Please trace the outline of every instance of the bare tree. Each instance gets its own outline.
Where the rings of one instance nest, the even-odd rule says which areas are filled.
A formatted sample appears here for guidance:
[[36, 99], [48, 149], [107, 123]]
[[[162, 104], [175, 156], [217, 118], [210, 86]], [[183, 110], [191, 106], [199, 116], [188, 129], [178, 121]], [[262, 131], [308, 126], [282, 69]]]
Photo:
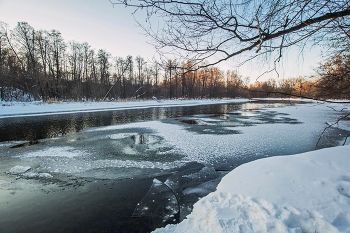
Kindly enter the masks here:
[[110, 65], [109, 59], [111, 55], [111, 54], [106, 51], [102, 49], [101, 48], [98, 52], [97, 56], [98, 58], [98, 62], [100, 74], [100, 80], [101, 84], [106, 85], [110, 84], [109, 83], [109, 70], [108, 72]]
[[168, 77], [169, 89], [169, 97], [170, 99], [173, 98], [173, 88], [174, 88], [172, 83], [173, 81], [173, 79], [176, 75], [177, 64], [176, 60], [168, 60], [165, 65], [164, 72], [166, 73], [166, 77]]
[[[339, 34], [349, 37], [350, 2], [346, 0], [275, 0], [268, 1], [262, 0], [200, 0], [196, 1], [186, 0], [109, 0], [114, 5], [122, 5], [135, 8], [135, 13], [142, 11], [146, 12], [147, 20], [138, 21], [140, 25], [151, 38], [157, 49], [164, 55], [175, 55], [181, 58], [195, 61], [194, 66], [199, 64], [207, 67], [238, 56], [245, 61], [260, 57], [265, 59], [270, 57], [275, 64], [280, 61], [284, 50], [293, 45], [303, 45], [312, 38], [324, 38], [328, 40], [332, 35]], [[203, 60], [209, 60], [209, 63], [201, 64]], [[336, 42], [338, 38], [333, 38]]]
[[135, 61], [137, 72], [138, 84], [139, 86], [143, 86], [144, 84], [144, 72], [146, 64], [146, 61], [140, 56], [136, 56]]
[[[113, 88], [114, 87], [118, 84], [119, 84], [119, 91], [122, 92], [123, 92], [123, 98], [125, 98], [126, 94], [126, 77], [125, 73], [128, 71], [129, 67], [131, 64], [130, 56], [129, 56], [124, 60], [123, 58], [119, 57], [116, 58], [115, 63], [115, 68], [116, 70], [114, 83], [110, 88], [104, 97], [103, 100], [105, 100], [108, 95]], [[123, 87], [122, 85], [123, 82]]]
[[5, 23], [4, 23], [0, 21], [0, 102], [2, 101], [4, 97], [3, 90], [3, 86], [5, 82], [4, 81], [4, 76], [3, 67], [4, 61], [5, 55], [4, 57], [3, 51], [5, 46], [6, 40], [6, 34], [5, 36], [6, 31], [5, 27], [6, 27]]
[[3, 24], [5, 23], [0, 22], [0, 102], [3, 98], [2, 86], [3, 84], [3, 62], [4, 58], [3, 53], [3, 48], [5, 44], [5, 38], [6, 38], [5, 34], [5, 30]]
[[243, 81], [241, 76], [235, 71], [227, 71], [226, 76], [226, 92], [227, 90], [226, 96], [229, 97], [236, 97], [240, 96], [240, 93], [243, 85]]
[[25, 60], [25, 67], [28, 75], [34, 76], [38, 73], [36, 71], [37, 65], [37, 53], [35, 45], [35, 35], [36, 33], [33, 27], [31, 27], [28, 23], [24, 22], [19, 22], [11, 34], [13, 43], [17, 49], [17, 53], [21, 55]]
[[160, 69], [161, 71], [160, 64], [156, 61], [154, 61], [154, 65], [153, 69], [154, 73], [153, 72], [154, 76], [155, 81], [154, 79], [154, 82], [156, 83], [154, 83], [156, 87], [157, 87], [159, 83]]
[[51, 30], [49, 34], [50, 45], [50, 49], [49, 54], [50, 54], [48, 62], [50, 72], [50, 76], [54, 79], [53, 94], [52, 92], [51, 97], [55, 98], [59, 98], [62, 97], [63, 91], [63, 83], [62, 83], [64, 76], [63, 77], [64, 71], [64, 60], [66, 49], [66, 44], [60, 32], [56, 30]]
[[44, 75], [44, 79], [46, 80], [47, 72], [47, 67], [48, 59], [49, 53], [48, 55], [49, 49], [49, 33], [46, 31], [38, 31], [36, 34], [36, 41], [40, 56], [41, 65], [43, 70]]
[[350, 98], [350, 76], [349, 72], [350, 68], [350, 55], [343, 55], [337, 54], [323, 64], [321, 64], [317, 71], [320, 77], [318, 81], [316, 86], [318, 90], [318, 96], [321, 97], [331, 98], [348, 99]]

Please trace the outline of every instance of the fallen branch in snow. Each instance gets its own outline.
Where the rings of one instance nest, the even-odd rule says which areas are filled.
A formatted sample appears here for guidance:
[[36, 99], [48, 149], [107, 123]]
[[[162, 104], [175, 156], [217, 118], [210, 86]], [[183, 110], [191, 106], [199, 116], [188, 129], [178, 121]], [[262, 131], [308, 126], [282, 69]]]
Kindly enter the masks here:
[[340, 111], [338, 112], [342, 112], [347, 109], [349, 108], [345, 107], [340, 110], [338, 110], [330, 106], [326, 106], [329, 108], [337, 112]]
[[140, 86], [142, 87], [138, 88], [132, 97], [132, 99], [140, 97], [146, 93], [146, 91], [140, 95], [137, 95], [136, 97], [137, 92], [143, 88], [144, 88], [144, 86]]
[[350, 132], [346, 137], [345, 135], [345, 139], [342, 145], [343, 146], [346, 144], [347, 140], [350, 136]]

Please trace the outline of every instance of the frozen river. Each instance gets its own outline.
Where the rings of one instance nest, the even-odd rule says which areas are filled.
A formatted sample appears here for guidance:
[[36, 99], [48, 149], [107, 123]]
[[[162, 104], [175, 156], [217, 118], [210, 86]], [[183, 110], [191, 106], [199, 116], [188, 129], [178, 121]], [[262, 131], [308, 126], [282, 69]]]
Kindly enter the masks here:
[[1, 134], [0, 153], [0, 232], [147, 232], [162, 225], [180, 221], [191, 211], [192, 205], [199, 198], [215, 190], [217, 184], [225, 174], [241, 164], [264, 157], [293, 154], [336, 145], [348, 133], [337, 130], [330, 130], [319, 139], [326, 122], [336, 118], [338, 113], [326, 107], [321, 108], [315, 103], [292, 105], [288, 102], [248, 102], [237, 104], [226, 104], [184, 107], [135, 109], [125, 110], [14, 117], [0, 119]]

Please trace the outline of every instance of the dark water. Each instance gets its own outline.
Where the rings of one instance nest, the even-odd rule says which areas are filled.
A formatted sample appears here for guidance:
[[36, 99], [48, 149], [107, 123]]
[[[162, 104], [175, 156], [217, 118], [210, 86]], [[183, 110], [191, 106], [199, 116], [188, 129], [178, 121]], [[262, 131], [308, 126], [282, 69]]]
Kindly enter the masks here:
[[138, 202], [145, 194], [152, 183], [152, 180], [141, 180], [98, 181], [92, 181], [81, 186], [75, 187], [69, 185], [61, 187], [61, 189], [52, 191], [47, 187], [44, 186], [41, 191], [28, 191], [20, 190], [8, 192], [7, 195], [2, 195], [0, 203], [1, 208], [0, 213], [0, 232], [5, 233], [20, 233], [24, 232], [29, 233], [72, 233], [103, 232], [149, 232], [152, 228], [152, 224], [147, 224], [147, 219], [132, 218], [133, 211]]
[[[199, 114], [224, 114], [231, 111], [243, 108], [248, 104], [220, 104], [216, 105], [208, 105], [184, 107], [162, 107], [142, 109], [119, 110], [109, 111], [90, 112], [63, 114], [58, 114], [38, 116], [24, 116], [18, 117], [0, 118], [0, 142], [18, 140], [36, 140], [46, 138], [50, 138], [78, 132], [83, 129], [94, 127], [128, 123], [142, 121], [154, 120], [177, 117], [179, 116]], [[261, 102], [255, 102], [250, 104], [250, 108], [275, 107], [291, 104], [289, 103]]]

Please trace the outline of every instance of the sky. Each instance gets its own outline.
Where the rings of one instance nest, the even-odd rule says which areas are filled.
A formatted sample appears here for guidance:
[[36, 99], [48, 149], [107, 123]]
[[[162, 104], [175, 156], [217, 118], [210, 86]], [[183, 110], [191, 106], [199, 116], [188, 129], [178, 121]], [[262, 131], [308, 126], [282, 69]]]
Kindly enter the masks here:
[[[7, 23], [10, 29], [14, 28], [18, 22], [24, 21], [37, 30], [58, 30], [66, 41], [88, 42], [95, 50], [104, 49], [114, 56], [126, 57], [128, 55], [135, 57], [139, 55], [143, 57], [147, 60], [157, 57], [155, 49], [148, 43], [149, 39], [143, 33], [142, 29], [138, 26], [132, 14], [132, 10], [123, 6], [114, 6], [107, 0], [0, 0], [0, 21]], [[303, 76], [312, 74], [314, 69], [322, 59], [319, 55], [321, 51], [317, 48], [312, 50], [306, 50], [302, 58], [296, 48], [292, 48], [288, 55], [284, 57], [278, 68], [279, 78], [285, 78]], [[243, 66], [237, 68], [237, 62], [230, 60], [218, 65], [224, 70], [236, 70], [244, 77], [250, 77], [251, 82], [255, 80], [266, 71], [272, 69], [267, 65], [258, 64], [255, 62], [250, 62]], [[272, 72], [259, 78], [259, 82], [269, 78], [278, 78], [277, 72]]]
[[107, 0], [0, 0], [0, 21], [7, 23], [10, 29], [13, 29], [17, 23], [23, 21], [29, 23], [35, 30], [50, 30], [54, 29], [60, 31], [65, 41], [88, 42], [94, 49], [105, 49], [114, 56], [120, 56], [124, 57], [128, 55], [147, 57], [152, 57], [155, 52], [152, 46], [146, 42], [147, 38], [142, 34], [142, 30], [137, 26], [133, 16], [131, 14], [131, 9], [127, 9], [123, 6], [114, 6]]

